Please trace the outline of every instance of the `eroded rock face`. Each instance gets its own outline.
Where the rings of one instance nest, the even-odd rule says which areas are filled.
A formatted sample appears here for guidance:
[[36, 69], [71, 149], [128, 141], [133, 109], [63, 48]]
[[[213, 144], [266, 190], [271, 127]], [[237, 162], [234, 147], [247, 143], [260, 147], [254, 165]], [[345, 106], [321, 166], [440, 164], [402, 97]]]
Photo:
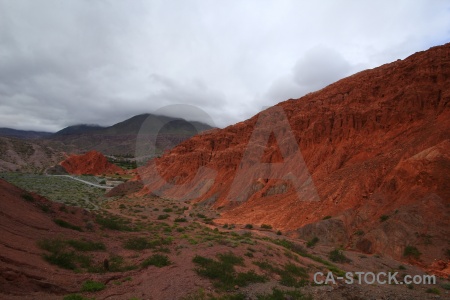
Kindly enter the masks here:
[[[215, 208], [223, 207], [223, 214], [217, 222], [267, 224], [282, 230], [294, 230], [309, 224], [319, 222], [314, 228], [299, 230], [300, 237], [307, 237], [317, 230], [326, 230], [328, 235], [339, 234], [338, 243], [347, 242], [348, 247], [361, 247], [372, 253], [380, 251], [399, 258], [406, 244], [414, 244], [423, 250], [423, 259], [442, 257], [443, 240], [449, 235], [450, 163], [449, 151], [450, 131], [450, 43], [392, 63], [358, 73], [299, 99], [291, 99], [276, 105], [284, 111], [309, 172], [304, 179], [310, 178], [320, 201], [305, 201], [299, 197], [291, 182], [270, 178], [254, 178], [254, 174], [248, 166], [258, 162], [275, 163], [290, 161], [279, 149], [283, 142], [272, 136], [265, 145], [248, 145], [260, 115], [220, 130], [214, 130], [187, 140], [139, 171], [146, 186], [140, 193], [156, 193], [168, 198], [192, 198], [198, 202], [208, 201]], [[250, 184], [242, 188], [241, 196], [247, 201], [235, 202], [228, 197], [237, 173]], [[275, 119], [264, 122], [258, 134], [269, 135], [282, 124]], [[266, 146], [261, 158], [254, 156], [251, 161], [241, 161], [248, 148], [257, 149]], [[320, 221], [327, 215], [343, 220], [338, 226], [323, 226], [333, 223]], [[431, 236], [432, 245], [421, 244], [422, 236]], [[293, 153], [295, 146], [285, 152]], [[172, 187], [166, 183], [179, 184]]]
[[102, 154], [96, 151], [90, 151], [85, 154], [79, 155], [70, 155], [67, 159], [60, 163], [68, 173], [77, 175], [86, 174], [97, 175], [118, 173], [119, 174], [124, 174], [125, 172], [123, 169], [109, 162], [106, 157]]

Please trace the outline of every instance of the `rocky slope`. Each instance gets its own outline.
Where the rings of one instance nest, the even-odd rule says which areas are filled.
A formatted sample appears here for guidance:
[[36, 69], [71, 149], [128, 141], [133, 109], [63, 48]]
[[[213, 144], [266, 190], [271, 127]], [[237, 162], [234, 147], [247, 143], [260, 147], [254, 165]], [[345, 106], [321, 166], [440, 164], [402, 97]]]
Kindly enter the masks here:
[[99, 175], [106, 174], [124, 174], [125, 172], [123, 169], [109, 162], [106, 157], [102, 154], [96, 151], [90, 151], [86, 153], [79, 155], [71, 155], [59, 164], [70, 174], [82, 175], [83, 174]]
[[63, 158], [61, 147], [56, 143], [49, 144], [42, 141], [32, 140], [25, 140], [14, 138], [0, 137], [0, 172], [7, 171], [36, 172], [41, 172], [46, 168], [59, 162]]
[[[290, 230], [292, 235], [306, 239], [318, 236], [322, 242], [354, 248], [370, 253], [383, 253], [401, 259], [406, 246], [410, 245], [418, 248], [423, 254], [421, 258], [426, 265], [436, 258], [445, 258], [449, 233], [450, 167], [450, 44], [445, 44], [377, 68], [358, 73], [299, 99], [291, 99], [277, 105], [285, 114], [302, 155], [295, 154], [296, 145], [290, 143], [289, 131], [279, 110], [269, 109], [244, 122], [195, 136], [140, 169], [140, 177], [146, 185], [140, 194], [155, 193], [171, 199], [189, 199], [212, 206], [223, 213], [217, 222], [267, 224], [282, 230]], [[275, 174], [290, 171], [301, 180], [297, 181], [275, 179], [251, 167], [260, 162], [267, 163], [285, 162], [283, 171], [267, 165], [260, 167], [275, 170]], [[254, 177], [255, 172], [262, 174], [260, 179]], [[307, 192], [297, 193], [299, 186]], [[240, 180], [233, 185], [234, 177]], [[258, 124], [259, 117], [266, 118]]]

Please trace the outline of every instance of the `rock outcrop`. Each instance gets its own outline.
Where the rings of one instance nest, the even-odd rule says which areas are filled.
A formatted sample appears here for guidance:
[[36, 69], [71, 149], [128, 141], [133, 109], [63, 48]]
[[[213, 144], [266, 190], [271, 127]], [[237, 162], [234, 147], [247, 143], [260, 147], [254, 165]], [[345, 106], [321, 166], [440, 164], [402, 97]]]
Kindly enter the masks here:
[[[422, 250], [423, 259], [443, 258], [449, 232], [450, 168], [450, 44], [446, 44], [376, 68], [355, 74], [299, 99], [290, 99], [277, 105], [284, 113], [290, 126], [286, 126], [278, 109], [267, 110], [246, 121], [218, 130], [195, 136], [138, 170], [145, 186], [141, 193], [154, 193], [171, 199], [190, 199], [210, 205], [223, 213], [217, 222], [267, 224], [284, 231], [291, 230], [293, 235], [305, 238], [325, 232], [322, 242], [338, 243], [370, 253], [381, 252], [401, 259], [406, 245], [413, 245]], [[299, 185], [276, 170], [275, 163], [282, 164], [300, 178], [300, 188], [307, 190], [299, 193]], [[265, 169], [261, 178], [255, 178], [255, 163]], [[297, 145], [286, 143], [291, 128]], [[300, 148], [301, 155], [294, 159], [296, 145]], [[264, 177], [278, 172], [282, 178]], [[239, 187], [240, 195], [233, 194], [233, 187]], [[337, 221], [323, 220], [327, 215]], [[261, 139], [253, 138], [267, 136], [268, 140]]]
[[95, 175], [110, 174], [124, 174], [125, 172], [123, 169], [109, 162], [106, 157], [102, 154], [96, 151], [90, 151], [86, 153], [81, 155], [71, 155], [65, 160], [59, 164], [69, 173], [78, 175], [85, 174]]

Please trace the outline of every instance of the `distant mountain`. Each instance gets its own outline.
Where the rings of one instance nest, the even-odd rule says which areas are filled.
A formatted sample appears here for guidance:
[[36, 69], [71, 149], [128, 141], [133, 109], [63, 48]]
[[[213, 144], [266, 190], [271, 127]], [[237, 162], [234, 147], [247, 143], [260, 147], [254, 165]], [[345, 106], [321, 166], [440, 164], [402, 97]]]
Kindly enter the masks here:
[[0, 128], [0, 136], [7, 137], [17, 138], [22, 139], [36, 139], [48, 137], [52, 135], [53, 133], [48, 132], [32, 131], [23, 130], [19, 130], [8, 128]]
[[48, 137], [49, 140], [61, 142], [71, 150], [76, 149], [80, 152], [95, 150], [107, 155], [135, 155], [136, 138], [145, 120], [146, 128], [145, 134], [150, 136], [157, 137], [157, 153], [161, 153], [165, 150], [174, 146], [196, 134], [214, 128], [206, 124], [194, 121], [189, 121], [179, 118], [148, 114], [140, 114], [132, 117], [128, 119], [108, 127], [103, 127], [96, 125], [91, 125], [83, 124], [70, 126]]
[[105, 128], [98, 125], [78, 124], [79, 125], [75, 125], [67, 127], [53, 134], [53, 136], [62, 136], [67, 135], [82, 134], [90, 132], [93, 132]]

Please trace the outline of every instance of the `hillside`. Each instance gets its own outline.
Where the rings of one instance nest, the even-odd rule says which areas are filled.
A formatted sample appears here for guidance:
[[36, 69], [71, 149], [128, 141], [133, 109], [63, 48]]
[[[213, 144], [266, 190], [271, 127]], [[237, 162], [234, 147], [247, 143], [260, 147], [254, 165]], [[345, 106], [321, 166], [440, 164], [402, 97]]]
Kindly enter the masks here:
[[[284, 111], [309, 172], [301, 171], [301, 183], [307, 191], [306, 198], [299, 201], [292, 181], [261, 178], [254, 178], [255, 170], [251, 167], [260, 161], [266, 163], [288, 162], [283, 166], [302, 168], [301, 160], [293, 160], [296, 148], [291, 145], [280, 155], [279, 146], [287, 143], [273, 138], [272, 131], [287, 132], [282, 119], [269, 117], [280, 114], [270, 109], [243, 122], [189, 139], [140, 169], [140, 176], [146, 185], [140, 194], [155, 193], [169, 199], [191, 199], [218, 209], [221, 213], [218, 223], [269, 224], [276, 228], [290, 231], [292, 236], [307, 239], [317, 235], [322, 242], [370, 253], [381, 253], [405, 260], [404, 249], [408, 246], [417, 247], [423, 254], [419, 263], [429, 264], [436, 258], [446, 259], [449, 232], [450, 166], [450, 44], [445, 44], [377, 68], [358, 73], [298, 99], [291, 99], [276, 105]], [[248, 145], [259, 116], [268, 117], [258, 128], [258, 136], [271, 136], [266, 143]], [[240, 179], [237, 185], [241, 194], [230, 193], [236, 173]]]
[[48, 167], [53, 165], [62, 160], [63, 156], [62, 150], [63, 146], [59, 143], [50, 143], [40, 140], [27, 140], [4, 137], [0, 137], [0, 172], [7, 171], [35, 172], [41, 172]]

